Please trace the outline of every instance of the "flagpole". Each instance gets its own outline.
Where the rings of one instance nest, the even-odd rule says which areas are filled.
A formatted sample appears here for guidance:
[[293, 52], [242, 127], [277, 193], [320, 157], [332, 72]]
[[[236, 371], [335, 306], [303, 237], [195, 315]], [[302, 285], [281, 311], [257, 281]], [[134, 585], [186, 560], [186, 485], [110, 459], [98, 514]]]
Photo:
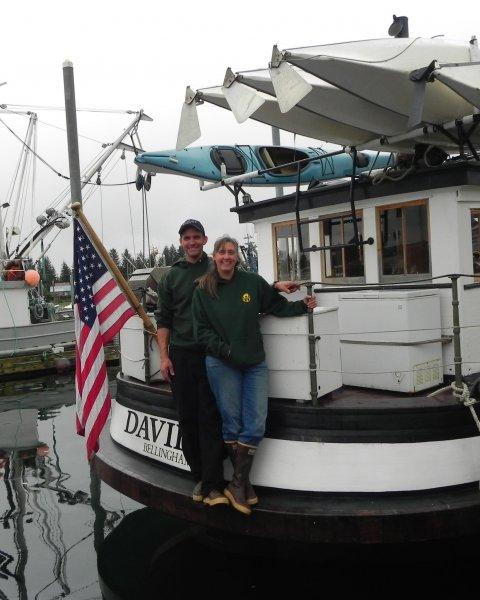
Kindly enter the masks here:
[[124, 293], [128, 301], [131, 306], [142, 320], [146, 330], [156, 337], [156, 328], [144, 309], [142, 305], [130, 287], [116, 264], [111, 257], [93, 228], [90, 224], [82, 210], [81, 202], [74, 202], [71, 207], [80, 222], [87, 233], [91, 241], [107, 266], [115, 278], [119, 286]]

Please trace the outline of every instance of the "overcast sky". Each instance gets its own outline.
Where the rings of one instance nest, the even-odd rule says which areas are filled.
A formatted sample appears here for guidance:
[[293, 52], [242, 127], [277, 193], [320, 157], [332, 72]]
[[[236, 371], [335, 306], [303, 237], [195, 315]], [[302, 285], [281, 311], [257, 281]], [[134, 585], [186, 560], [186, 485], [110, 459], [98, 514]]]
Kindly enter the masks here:
[[[61, 107], [63, 103], [62, 61], [69, 59], [74, 62], [77, 107], [103, 109], [144, 109], [155, 121], [141, 124], [140, 135], [145, 150], [161, 150], [175, 147], [179, 117], [186, 84], [194, 89], [222, 83], [225, 70], [229, 65], [234, 71], [267, 67], [273, 43], [285, 48], [371, 38], [386, 37], [393, 13], [410, 17], [410, 37], [439, 35], [468, 41], [480, 25], [480, 4], [470, 0], [446, 4], [405, 0], [401, 2], [324, 2], [305, 0], [301, 3], [261, 2], [250, 0], [239, 2], [163, 2], [147, 0], [140, 2], [99, 0], [33, 2], [29, 1], [5, 3], [2, 7], [0, 82], [7, 81], [7, 85], [0, 87], [0, 104]], [[229, 212], [234, 200], [225, 189], [200, 193], [196, 180], [167, 175], [155, 177], [148, 197], [152, 245], [158, 247], [177, 242], [178, 225], [187, 218], [198, 218], [204, 222], [211, 240], [226, 232], [243, 239], [247, 228], [239, 225], [235, 215]], [[98, 232], [102, 233], [106, 247], [142, 249], [141, 197], [134, 187], [130, 188], [134, 235], [132, 239], [127, 188], [104, 188], [89, 199], [85, 210]], [[271, 143], [271, 128], [252, 122], [238, 125], [230, 112], [204, 104], [199, 110], [202, 137], [197, 144]], [[69, 174], [65, 132], [51, 126], [65, 127], [63, 112], [38, 108], [38, 152], [61, 173]], [[35, 207], [29, 202], [24, 211], [22, 235], [30, 230], [32, 221], [65, 187], [66, 183], [38, 162], [35, 191]], [[130, 115], [80, 112], [78, 116], [79, 133], [102, 142], [112, 141], [131, 120]], [[21, 146], [0, 122], [0, 204], [7, 198]], [[59, 235], [49, 254], [56, 266], [64, 259], [71, 263], [71, 228]], [[80, 144], [81, 167], [85, 166], [101, 149], [99, 143], [82, 138]], [[27, 118], [0, 115], [22, 138], [27, 128]], [[106, 182], [126, 182], [125, 163], [119, 160]], [[272, 188], [260, 190], [252, 189], [254, 200], [273, 196]], [[127, 157], [128, 178], [133, 180], [135, 171], [131, 155]], [[296, 145], [321, 145], [318, 141], [297, 137]], [[293, 135], [282, 132], [282, 144], [293, 145]]]

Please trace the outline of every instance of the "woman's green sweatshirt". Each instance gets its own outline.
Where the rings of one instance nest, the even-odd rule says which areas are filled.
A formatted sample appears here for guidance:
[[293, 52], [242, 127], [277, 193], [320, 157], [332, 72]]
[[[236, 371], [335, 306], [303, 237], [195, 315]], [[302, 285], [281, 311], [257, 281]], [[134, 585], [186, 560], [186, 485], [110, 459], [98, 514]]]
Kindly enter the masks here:
[[236, 270], [231, 280], [220, 280], [218, 286], [218, 298], [213, 297], [198, 286], [194, 292], [192, 306], [194, 335], [197, 343], [204, 347], [207, 354], [224, 359], [238, 367], [247, 367], [260, 363], [265, 359], [265, 355], [259, 323], [260, 314], [270, 314], [280, 317], [290, 317], [307, 313], [307, 307], [303, 301], [290, 302], [271, 286], [258, 274]]

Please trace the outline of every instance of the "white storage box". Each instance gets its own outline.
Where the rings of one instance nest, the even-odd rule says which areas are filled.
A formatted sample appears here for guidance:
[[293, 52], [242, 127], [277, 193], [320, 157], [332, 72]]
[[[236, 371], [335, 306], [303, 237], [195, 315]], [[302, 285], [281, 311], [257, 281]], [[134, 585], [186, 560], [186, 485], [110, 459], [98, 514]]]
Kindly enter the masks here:
[[[280, 318], [272, 316], [263, 317], [260, 322], [269, 373], [269, 397], [295, 399], [301, 401], [311, 400], [310, 389], [308, 326], [307, 314], [296, 317]], [[316, 341], [317, 397], [321, 397], [341, 387], [342, 383], [338, 321], [338, 307], [316, 307], [313, 314], [315, 335], [319, 337]]]
[[[146, 381], [145, 372], [144, 339], [144, 334], [143, 321], [136, 315], [129, 319], [120, 332], [121, 368], [122, 372], [126, 375], [142, 381]], [[149, 337], [150, 380], [155, 381], [163, 380], [160, 370], [160, 358], [158, 345], [151, 335]]]
[[440, 301], [437, 293], [429, 290], [411, 291], [377, 291], [353, 292], [339, 295], [339, 315], [343, 381], [348, 385], [410, 393], [416, 392], [439, 385], [443, 379], [440, 310]]

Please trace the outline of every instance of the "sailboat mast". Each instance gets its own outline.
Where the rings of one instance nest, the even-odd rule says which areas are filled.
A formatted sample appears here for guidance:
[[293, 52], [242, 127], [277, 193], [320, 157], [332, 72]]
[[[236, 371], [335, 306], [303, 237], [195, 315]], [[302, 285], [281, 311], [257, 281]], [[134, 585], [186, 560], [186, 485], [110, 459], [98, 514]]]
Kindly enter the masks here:
[[24, 183], [25, 172], [30, 150], [32, 137], [36, 126], [37, 116], [34, 112], [30, 116], [30, 117], [25, 140], [22, 150], [20, 165], [20, 172], [18, 180], [17, 192], [14, 204], [14, 213], [12, 218], [11, 225], [7, 232], [6, 241], [7, 246], [11, 249], [11, 240], [14, 233], [14, 228], [16, 224], [21, 200], [21, 196], [24, 188], [23, 181]]

